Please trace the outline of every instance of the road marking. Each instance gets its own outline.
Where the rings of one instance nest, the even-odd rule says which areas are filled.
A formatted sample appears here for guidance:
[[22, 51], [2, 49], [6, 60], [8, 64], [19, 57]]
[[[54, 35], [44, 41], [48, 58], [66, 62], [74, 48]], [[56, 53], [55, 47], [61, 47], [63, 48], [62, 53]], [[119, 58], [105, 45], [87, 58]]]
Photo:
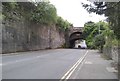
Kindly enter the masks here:
[[79, 66], [78, 70], [74, 73], [77, 74], [71, 78], [73, 79], [76, 79], [77, 75], [78, 77], [79, 72], [84, 64], [84, 60], [85, 61], [84, 59]]
[[70, 68], [61, 79], [60, 81], [67, 81], [75, 70], [79, 65], [81, 62], [82, 64], [82, 62], [86, 56], [88, 52], [88, 50], [83, 57], [82, 57]]

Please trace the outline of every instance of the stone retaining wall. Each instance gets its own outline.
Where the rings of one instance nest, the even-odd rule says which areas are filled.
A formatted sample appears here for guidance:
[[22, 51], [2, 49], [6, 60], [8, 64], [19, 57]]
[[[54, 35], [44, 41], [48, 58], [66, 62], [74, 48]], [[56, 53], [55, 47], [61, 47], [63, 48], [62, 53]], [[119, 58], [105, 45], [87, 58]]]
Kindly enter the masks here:
[[56, 48], [60, 47], [65, 43], [64, 32], [62, 32], [60, 33], [58, 29], [54, 25], [51, 27], [38, 24], [36, 25], [37, 24], [33, 24], [22, 22], [14, 22], [11, 26], [10, 23], [7, 27], [6, 23], [7, 24], [6, 22], [3, 26], [2, 24], [2, 53], [7, 53], [12, 52], [23, 51], [36, 50], [43, 49], [52, 48]]

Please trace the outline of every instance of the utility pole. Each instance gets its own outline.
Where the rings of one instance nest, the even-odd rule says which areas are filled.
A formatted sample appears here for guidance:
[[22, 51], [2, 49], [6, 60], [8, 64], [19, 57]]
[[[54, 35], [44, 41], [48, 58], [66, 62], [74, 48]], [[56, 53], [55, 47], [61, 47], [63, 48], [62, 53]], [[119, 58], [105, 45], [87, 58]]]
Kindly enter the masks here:
[[[99, 29], [98, 30], [100, 36], [100, 17], [99, 19]], [[100, 0], [97, 1], [100, 2]]]
[[99, 19], [98, 26], [99, 24], [98, 30], [99, 36], [100, 34], [100, 17]]

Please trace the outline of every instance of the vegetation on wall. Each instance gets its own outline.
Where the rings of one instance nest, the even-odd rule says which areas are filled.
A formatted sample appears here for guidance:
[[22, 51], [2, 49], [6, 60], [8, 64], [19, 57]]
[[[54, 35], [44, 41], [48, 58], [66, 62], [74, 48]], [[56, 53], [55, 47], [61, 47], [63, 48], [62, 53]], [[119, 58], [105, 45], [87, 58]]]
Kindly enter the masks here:
[[65, 31], [67, 29], [73, 25], [70, 23], [66, 20], [65, 20], [62, 18], [58, 16], [57, 19], [57, 21], [56, 26], [60, 27], [58, 28]]
[[35, 9], [31, 12], [31, 20], [37, 22], [37, 23], [46, 24], [48, 25], [56, 23], [57, 19], [56, 7], [55, 9], [54, 5], [53, 5], [48, 2], [43, 2], [45, 1], [37, 3], [37, 5]]
[[[0, 14], [0, 19], [3, 19], [2, 25], [3, 30], [2, 35], [3, 47], [3, 51], [4, 53], [11, 52], [23, 51], [34, 50], [50, 48], [55, 48], [60, 47], [63, 43], [64, 45], [65, 38], [64, 36], [65, 32], [64, 30], [69, 26], [68, 22], [62, 19], [62, 21], [59, 21], [59, 16], [58, 18], [57, 12], [55, 6], [50, 3], [43, 0], [40, 2], [35, 3], [33, 2], [3, 2], [2, 5], [2, 14]], [[60, 24], [61, 22], [65, 24]], [[61, 30], [59, 29], [63, 29], [61, 32]], [[61, 25], [56, 25], [59, 24]]]
[[2, 7], [3, 5], [3, 10], [2, 14], [3, 14], [5, 20], [18, 20], [22, 18], [30, 22], [33, 22], [37, 24], [37, 23], [45, 25], [56, 25], [60, 29], [64, 30], [70, 27], [71, 24], [67, 21], [63, 19], [57, 15], [57, 11], [54, 5], [52, 5], [49, 1], [43, 0], [40, 1], [42, 2], [36, 2], [38, 3], [32, 2], [3, 2]]

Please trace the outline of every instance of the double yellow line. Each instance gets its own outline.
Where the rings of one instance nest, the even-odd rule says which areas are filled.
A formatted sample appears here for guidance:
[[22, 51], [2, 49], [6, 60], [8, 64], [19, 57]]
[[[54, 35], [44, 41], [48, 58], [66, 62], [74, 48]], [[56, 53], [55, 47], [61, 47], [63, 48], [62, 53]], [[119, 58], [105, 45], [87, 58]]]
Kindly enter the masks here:
[[82, 64], [82, 62], [86, 56], [88, 52], [87, 50], [85, 54], [83, 57], [82, 57], [70, 68], [61, 79], [60, 81], [67, 81], [75, 70], [79, 65], [81, 62]]

